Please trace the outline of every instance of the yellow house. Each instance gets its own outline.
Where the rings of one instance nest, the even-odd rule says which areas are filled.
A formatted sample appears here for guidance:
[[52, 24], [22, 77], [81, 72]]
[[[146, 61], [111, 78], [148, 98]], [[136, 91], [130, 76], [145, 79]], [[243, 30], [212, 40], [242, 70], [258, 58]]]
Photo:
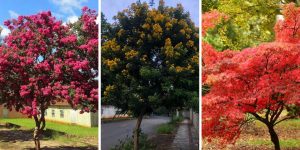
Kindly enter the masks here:
[[[72, 109], [67, 103], [58, 103], [55, 105], [51, 106], [46, 110], [45, 115], [45, 119], [49, 121], [58, 122], [60, 123], [73, 124], [88, 127], [93, 127], [98, 126], [98, 113], [86, 113], [80, 114], [79, 112], [81, 111]], [[14, 110], [10, 111], [2, 106], [1, 104], [0, 107], [0, 118], [27, 118], [27, 116], [20, 113]]]
[[79, 126], [93, 127], [98, 126], [98, 113], [86, 113], [80, 114], [80, 110], [75, 110], [71, 108], [68, 104], [61, 103], [49, 107], [46, 111], [45, 114], [45, 119], [48, 120], [56, 122], [60, 122], [63, 123], [81, 125]]

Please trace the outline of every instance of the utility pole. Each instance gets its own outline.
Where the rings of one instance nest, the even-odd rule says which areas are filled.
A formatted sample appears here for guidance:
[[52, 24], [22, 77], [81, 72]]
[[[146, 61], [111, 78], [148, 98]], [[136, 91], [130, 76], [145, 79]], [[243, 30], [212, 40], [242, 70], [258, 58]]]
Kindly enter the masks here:
[[155, 2], [154, 4], [154, 0], [150, 0], [149, 4], [151, 7], [154, 6]]

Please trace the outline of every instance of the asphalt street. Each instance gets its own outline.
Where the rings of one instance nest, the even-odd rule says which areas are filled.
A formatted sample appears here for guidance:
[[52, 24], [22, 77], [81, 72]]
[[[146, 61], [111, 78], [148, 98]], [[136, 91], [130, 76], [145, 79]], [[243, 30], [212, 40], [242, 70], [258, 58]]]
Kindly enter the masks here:
[[[115, 122], [105, 123], [101, 124], [101, 149], [104, 150], [108, 150], [113, 147], [120, 142], [118, 141], [124, 139], [128, 136], [128, 137], [131, 137], [136, 123], [136, 119], [133, 120], [119, 121]], [[155, 116], [153, 117], [145, 118], [142, 120], [141, 129], [142, 127], [142, 132], [147, 134], [148, 136], [152, 136], [154, 135], [156, 131], [156, 127], [161, 124], [169, 122], [170, 118], [169, 117]]]

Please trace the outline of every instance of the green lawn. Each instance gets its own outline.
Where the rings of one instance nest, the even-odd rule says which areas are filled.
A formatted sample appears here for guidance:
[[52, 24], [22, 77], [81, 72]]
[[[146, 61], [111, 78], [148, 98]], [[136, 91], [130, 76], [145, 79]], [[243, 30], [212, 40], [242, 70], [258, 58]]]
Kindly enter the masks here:
[[[284, 139], [280, 140], [280, 146], [283, 148], [300, 148], [300, 139]], [[247, 143], [250, 145], [257, 146], [261, 146], [263, 145], [269, 147], [273, 147], [273, 143], [269, 140], [267, 139], [268, 140], [256, 139], [252, 139], [254, 140], [249, 140]]]
[[[46, 121], [46, 129], [51, 129], [57, 131], [63, 132], [70, 135], [83, 136], [89, 136], [98, 137], [98, 127], [91, 127], [93, 128], [83, 127], [75, 125], [62, 124], [48, 121], [47, 123]], [[27, 118], [24, 118], [20, 119], [0, 119], [0, 123], [1, 122], [5, 123], [6, 122], [21, 126], [22, 127], [30, 129], [33, 129], [35, 126], [34, 120], [32, 119]]]
[[[300, 119], [292, 119], [290, 120], [284, 121], [275, 126], [275, 129], [278, 135], [279, 135], [280, 143], [281, 148], [285, 149], [294, 148], [300, 148], [300, 139], [298, 138], [300, 134]], [[273, 145], [268, 134], [266, 126], [262, 123], [256, 120], [255, 125], [257, 132], [263, 133], [263, 136], [261, 135], [250, 134], [250, 137], [243, 137], [238, 144], [245, 145], [247, 145], [257, 147], [264, 147], [273, 148]]]

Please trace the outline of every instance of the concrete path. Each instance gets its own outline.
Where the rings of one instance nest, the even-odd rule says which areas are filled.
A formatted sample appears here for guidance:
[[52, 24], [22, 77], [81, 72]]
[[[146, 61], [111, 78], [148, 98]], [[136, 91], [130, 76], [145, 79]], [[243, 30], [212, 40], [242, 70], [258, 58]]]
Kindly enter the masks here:
[[[129, 120], [125, 121], [121, 121], [108, 123], [101, 124], [101, 149], [104, 150], [108, 150], [113, 147], [117, 144], [119, 144], [119, 140], [123, 140], [124, 139], [128, 136], [129, 137], [131, 137], [136, 123], [136, 120]], [[142, 127], [142, 132], [147, 134], [149, 137], [154, 135], [156, 132], [156, 127], [161, 124], [166, 123], [170, 121], [170, 117], [162, 117], [156, 116], [154, 117], [146, 118], [142, 120], [141, 129]]]
[[181, 123], [180, 123], [176, 134], [174, 140], [172, 144], [172, 149], [175, 150], [193, 150], [196, 148], [193, 148], [192, 144], [191, 127], [188, 119], [186, 119]]

